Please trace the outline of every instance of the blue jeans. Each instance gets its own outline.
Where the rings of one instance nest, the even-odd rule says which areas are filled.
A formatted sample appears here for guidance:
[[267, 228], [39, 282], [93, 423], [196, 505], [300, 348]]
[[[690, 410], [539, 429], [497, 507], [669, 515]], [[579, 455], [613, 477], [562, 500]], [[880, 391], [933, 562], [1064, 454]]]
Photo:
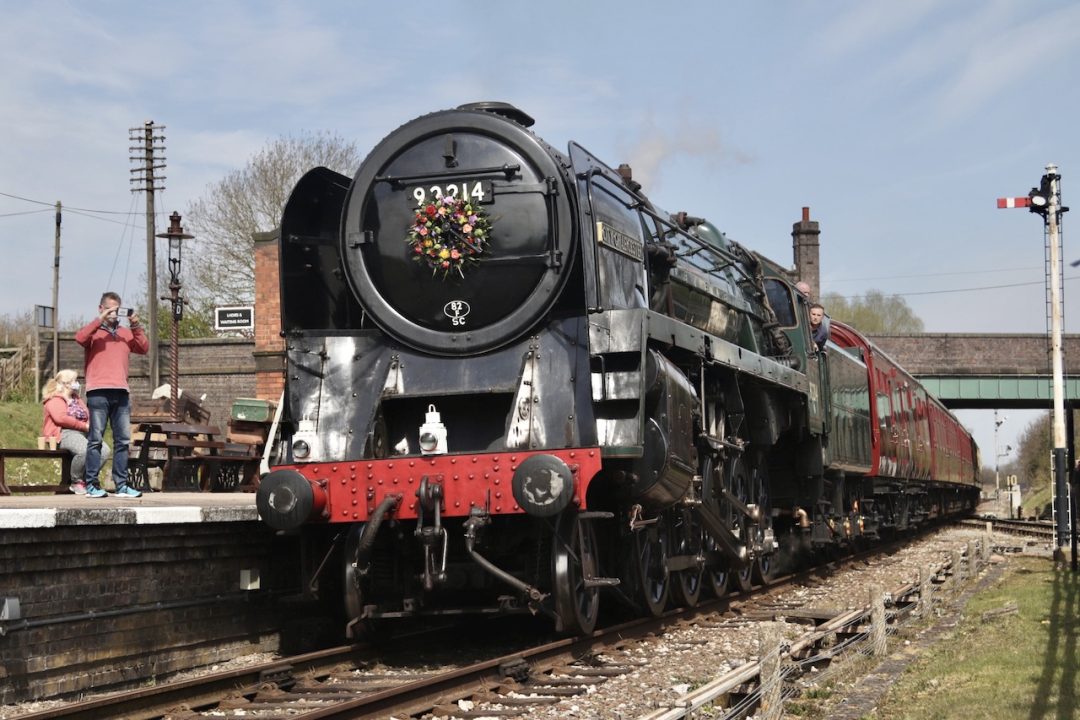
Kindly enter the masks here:
[[119, 389], [88, 391], [86, 399], [90, 417], [85, 472], [85, 481], [89, 487], [100, 486], [98, 477], [103, 460], [102, 449], [104, 431], [107, 422], [112, 427], [113, 445], [112, 479], [118, 491], [127, 486], [128, 474], [128, 461], [130, 437], [130, 403], [128, 390]]

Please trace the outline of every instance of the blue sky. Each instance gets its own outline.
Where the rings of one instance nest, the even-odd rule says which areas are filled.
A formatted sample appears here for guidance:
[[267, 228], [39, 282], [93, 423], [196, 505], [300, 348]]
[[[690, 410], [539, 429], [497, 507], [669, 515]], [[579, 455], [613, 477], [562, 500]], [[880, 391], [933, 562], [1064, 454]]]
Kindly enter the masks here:
[[[367, 149], [404, 121], [423, 113], [481, 99], [511, 101], [536, 118], [535, 132], [558, 148], [573, 139], [613, 165], [627, 161], [658, 206], [708, 217], [739, 242], [783, 262], [791, 262], [791, 227], [806, 205], [821, 224], [822, 290], [854, 295], [872, 288], [903, 295], [931, 332], [1044, 332], [1043, 241], [1040, 219], [1021, 210], [997, 210], [996, 197], [1026, 194], [1050, 161], [1060, 167], [1065, 205], [1080, 167], [1080, 141], [1074, 129], [1080, 97], [1074, 86], [1080, 66], [1080, 4], [1063, 0], [846, 0], [649, 3], [548, 0], [543, 3], [499, 2], [68, 2], [0, 0], [0, 245], [9, 261], [0, 266], [0, 315], [51, 303], [53, 219], [46, 207], [19, 198], [119, 214], [143, 209], [129, 189], [128, 129], [151, 119], [167, 126], [167, 189], [157, 209], [180, 211], [277, 135], [331, 130]], [[106, 286], [136, 296], [145, 281], [145, 225], [140, 216], [71, 211], [64, 214], [59, 307], [62, 323], [89, 316]], [[1080, 283], [1066, 281], [1067, 331], [1076, 329]], [[972, 415], [986, 459], [994, 453], [985, 413]], [[1011, 413], [1000, 444], [1025, 425], [1022, 413]], [[1065, 232], [1065, 259], [1080, 258]]]

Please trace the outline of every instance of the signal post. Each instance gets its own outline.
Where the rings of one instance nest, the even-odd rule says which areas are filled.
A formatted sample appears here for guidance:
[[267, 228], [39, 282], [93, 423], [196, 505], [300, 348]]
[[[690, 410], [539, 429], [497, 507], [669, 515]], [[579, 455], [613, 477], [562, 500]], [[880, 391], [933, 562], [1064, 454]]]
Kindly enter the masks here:
[[[1048, 289], [1050, 310], [1050, 351], [1052, 372], [1053, 422], [1053, 441], [1052, 462], [1055, 529], [1055, 560], [1063, 560], [1063, 548], [1070, 535], [1070, 516], [1074, 527], [1076, 520], [1070, 506], [1069, 478], [1071, 467], [1069, 460], [1072, 438], [1066, 436], [1064, 384], [1064, 364], [1062, 346], [1062, 288], [1060, 223], [1062, 214], [1069, 210], [1060, 204], [1060, 178], [1056, 164], [1046, 165], [1046, 173], [1042, 176], [1039, 187], [1033, 188], [1027, 197], [998, 199], [998, 208], [1028, 207], [1030, 211], [1043, 217], [1046, 236], [1049, 268]], [[1076, 551], [1074, 546], [1072, 554], [1073, 569], [1076, 570]]]

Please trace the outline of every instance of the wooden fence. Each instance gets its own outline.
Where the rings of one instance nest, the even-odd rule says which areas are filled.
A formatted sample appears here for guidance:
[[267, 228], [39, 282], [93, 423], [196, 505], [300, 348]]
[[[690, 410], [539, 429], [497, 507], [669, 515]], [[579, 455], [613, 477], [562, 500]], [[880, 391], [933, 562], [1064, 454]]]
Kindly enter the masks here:
[[19, 388], [25, 378], [33, 372], [34, 356], [34, 344], [32, 336], [28, 336], [21, 346], [6, 348], [0, 348], [0, 400], [6, 400]]

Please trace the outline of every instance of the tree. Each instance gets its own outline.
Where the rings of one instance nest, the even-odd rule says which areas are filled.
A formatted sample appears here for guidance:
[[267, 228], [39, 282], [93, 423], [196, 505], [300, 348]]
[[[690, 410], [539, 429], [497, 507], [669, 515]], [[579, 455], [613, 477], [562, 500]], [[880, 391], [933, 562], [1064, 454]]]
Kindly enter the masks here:
[[1018, 438], [1015, 460], [1011, 465], [1010, 472], [1014, 469], [1024, 494], [1038, 494], [1049, 488], [1050, 478], [1050, 459], [1052, 447], [1051, 417], [1049, 413], [1031, 422]]
[[19, 345], [34, 334], [34, 315], [32, 309], [21, 313], [11, 313], [0, 316], [0, 346], [7, 348]]
[[917, 317], [901, 296], [885, 294], [877, 290], [869, 290], [862, 296], [847, 298], [836, 293], [828, 293], [823, 296], [822, 303], [825, 307], [829, 317], [851, 325], [863, 333], [918, 333], [923, 331], [924, 327], [923, 321]]
[[[203, 338], [215, 337], [214, 325], [213, 308], [207, 305], [203, 300], [195, 299], [185, 304], [182, 317], [178, 327], [178, 339]], [[159, 345], [171, 342], [172, 316], [172, 305], [170, 301], [159, 301], [157, 308], [158, 316], [158, 331]]]
[[362, 159], [356, 145], [330, 133], [307, 133], [299, 137], [284, 136], [271, 141], [240, 169], [208, 187], [206, 194], [186, 209], [185, 224], [195, 237], [191, 253], [185, 250], [185, 261], [191, 257], [184, 294], [205, 307], [227, 304], [248, 304], [254, 300], [254, 256], [253, 233], [277, 228], [288, 196], [299, 177], [310, 169], [321, 165], [347, 175], [353, 174]]
[[[1024, 508], [1028, 508], [1031, 501], [1036, 501], [1029, 509], [1033, 515], [1045, 501], [1052, 497], [1053, 475], [1051, 467], [1051, 459], [1053, 447], [1053, 430], [1052, 413], [1046, 413], [1030, 423], [1018, 438], [1015, 459], [1008, 467], [1008, 472], [1016, 474], [1025, 498], [1031, 498], [1025, 502]], [[1076, 423], [1074, 431], [1074, 447], [1080, 447], [1080, 423]]]

